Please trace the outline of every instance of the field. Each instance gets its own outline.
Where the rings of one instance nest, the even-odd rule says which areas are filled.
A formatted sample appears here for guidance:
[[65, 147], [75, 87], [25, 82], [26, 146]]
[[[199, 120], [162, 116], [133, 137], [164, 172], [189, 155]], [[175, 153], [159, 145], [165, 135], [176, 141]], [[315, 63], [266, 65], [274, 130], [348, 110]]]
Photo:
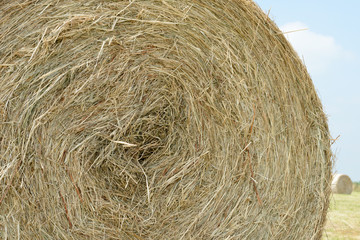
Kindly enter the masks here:
[[328, 214], [328, 218], [325, 230], [323, 236], [323, 240], [353, 240], [360, 239], [360, 192], [356, 190], [360, 190], [359, 185], [356, 185], [352, 194], [350, 195], [336, 194], [332, 195], [331, 199], [330, 210]]

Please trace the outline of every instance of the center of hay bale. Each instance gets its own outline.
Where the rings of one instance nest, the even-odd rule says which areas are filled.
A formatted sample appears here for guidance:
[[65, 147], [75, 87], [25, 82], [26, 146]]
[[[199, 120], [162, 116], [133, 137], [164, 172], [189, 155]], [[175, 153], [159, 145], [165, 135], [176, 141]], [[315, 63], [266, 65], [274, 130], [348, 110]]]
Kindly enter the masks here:
[[327, 122], [312, 82], [303, 64], [274, 23], [252, 1], [199, 1], [148, 0], [142, 1], [59, 1], [41, 0], [21, 4], [22, 12], [11, 0], [0, 3], [0, 51], [0, 156], [0, 215], [9, 217], [0, 218], [0, 237], [31, 239], [39, 237], [62, 239], [258, 239], [320, 239], [329, 202], [331, 171], [331, 155]]

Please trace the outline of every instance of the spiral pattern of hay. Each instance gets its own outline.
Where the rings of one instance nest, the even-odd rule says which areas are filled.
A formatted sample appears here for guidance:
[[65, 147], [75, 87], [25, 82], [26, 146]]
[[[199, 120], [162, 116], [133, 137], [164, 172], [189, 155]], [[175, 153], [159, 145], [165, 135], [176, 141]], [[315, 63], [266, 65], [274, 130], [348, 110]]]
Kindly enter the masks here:
[[344, 174], [335, 174], [333, 178], [332, 184], [331, 187], [333, 193], [342, 194], [351, 194], [353, 190], [353, 185], [352, 181], [349, 176], [348, 176]]
[[251, 0], [131, 0], [57, 0], [26, 0], [22, 1], [2, 0], [0, 7], [0, 238], [8, 239], [320, 239], [329, 202], [331, 171], [331, 156], [327, 123], [321, 105], [305, 67], [277, 27]]

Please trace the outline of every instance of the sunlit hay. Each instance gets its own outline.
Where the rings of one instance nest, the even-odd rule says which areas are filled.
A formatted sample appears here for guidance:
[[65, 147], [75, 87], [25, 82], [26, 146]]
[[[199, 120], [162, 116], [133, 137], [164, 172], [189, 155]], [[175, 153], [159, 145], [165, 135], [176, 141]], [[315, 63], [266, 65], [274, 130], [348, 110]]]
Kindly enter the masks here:
[[320, 239], [329, 203], [332, 165], [327, 120], [307, 70], [275, 24], [251, 1], [205, 0], [177, 1], [173, 0], [113, 1], [60, 0], [16, 1], [5, 0], [0, 3], [0, 140], [0, 236], [4, 239], [275, 239]]
[[331, 188], [333, 193], [344, 194], [351, 194], [353, 190], [353, 183], [349, 176], [348, 176], [344, 174], [335, 174], [332, 183]]

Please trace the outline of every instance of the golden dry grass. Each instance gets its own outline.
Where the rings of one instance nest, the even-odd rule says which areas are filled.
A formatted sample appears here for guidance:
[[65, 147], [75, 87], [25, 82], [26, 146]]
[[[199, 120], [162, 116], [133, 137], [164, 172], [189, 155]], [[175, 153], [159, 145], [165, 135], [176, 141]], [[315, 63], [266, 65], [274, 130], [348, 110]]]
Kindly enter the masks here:
[[184, 0], [101, 1], [89, 0], [29, 0], [19, 1], [2, 0], [0, 6], [0, 142], [0, 237], [7, 239], [266, 239], [320, 239], [329, 202], [332, 164], [327, 120], [307, 70], [275, 24], [250, 0]]
[[344, 174], [335, 174], [333, 177], [332, 184], [331, 188], [333, 193], [342, 194], [351, 194], [353, 190], [353, 183], [349, 176], [348, 176]]
[[353, 240], [360, 239], [360, 192], [354, 191], [351, 195], [343, 194], [334, 194], [331, 198], [330, 210], [329, 211], [323, 239], [326, 240]]

